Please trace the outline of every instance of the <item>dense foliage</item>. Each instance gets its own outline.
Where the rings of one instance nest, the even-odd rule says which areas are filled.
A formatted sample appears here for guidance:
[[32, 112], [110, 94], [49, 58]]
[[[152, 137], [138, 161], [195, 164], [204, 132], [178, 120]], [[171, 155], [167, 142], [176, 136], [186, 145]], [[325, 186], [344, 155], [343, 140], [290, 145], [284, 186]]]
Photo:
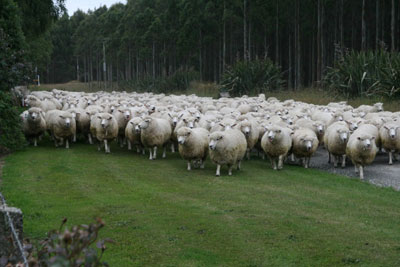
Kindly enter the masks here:
[[63, 0], [58, 0], [54, 2], [51, 0], [38, 1], [20, 0], [0, 0], [0, 109], [0, 154], [5, 153], [23, 147], [25, 143], [21, 129], [19, 114], [20, 110], [14, 106], [15, 102], [9, 92], [12, 87], [23, 84], [32, 78], [31, 66], [37, 67], [39, 70], [45, 68], [50, 60], [51, 48], [52, 43], [48, 32], [52, 23], [57, 17], [63, 6]]
[[400, 96], [400, 53], [391, 53], [384, 50], [379, 51], [359, 52], [352, 52], [344, 56], [342, 59], [338, 60], [334, 66], [328, 69], [324, 81], [326, 87], [340, 94], [348, 97], [365, 96], [380, 95], [390, 97]]
[[21, 148], [26, 144], [25, 138], [21, 130], [21, 120], [19, 116], [20, 112], [16, 106], [10, 93], [8, 92], [0, 91], [0, 154], [7, 153], [7, 152]]
[[[339, 50], [349, 49], [357, 51], [380, 48], [380, 43], [385, 43], [390, 50], [398, 50], [400, 43], [399, 1], [377, 0], [373, 1], [331, 0], [164, 0], [130, 0], [125, 4], [116, 4], [108, 8], [103, 6], [88, 12], [77, 11], [70, 17], [63, 17], [52, 30], [53, 52], [49, 70], [49, 75], [42, 73], [46, 80], [53, 83], [68, 81], [72, 79], [93, 83], [106, 81], [108, 87], [123, 83], [141, 83], [137, 80], [158, 79], [173, 75], [179, 70], [192, 69], [199, 73], [200, 80], [220, 82], [226, 69], [239, 61], [251, 61], [268, 57], [277, 65], [282, 67], [287, 86], [296, 88], [313, 85], [317, 81], [321, 81], [327, 66], [333, 66], [336, 54], [335, 44], [339, 46]], [[106, 71], [102, 68], [105, 62]]]
[[281, 89], [284, 84], [282, 77], [282, 73], [279, 67], [275, 65], [272, 61], [267, 59], [268, 60], [240, 61], [233, 66], [228, 68], [225, 72], [221, 83], [222, 87], [221, 91], [228, 92], [234, 96], [240, 96], [246, 94], [251, 94], [253, 95], [270, 91]]

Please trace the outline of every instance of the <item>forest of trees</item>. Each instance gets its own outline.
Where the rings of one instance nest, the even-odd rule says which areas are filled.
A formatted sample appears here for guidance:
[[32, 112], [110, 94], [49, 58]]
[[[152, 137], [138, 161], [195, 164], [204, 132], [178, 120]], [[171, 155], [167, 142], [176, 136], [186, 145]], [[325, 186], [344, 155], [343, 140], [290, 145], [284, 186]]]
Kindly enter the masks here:
[[225, 69], [239, 60], [249, 61], [268, 57], [282, 68], [288, 87], [295, 88], [313, 85], [323, 77], [326, 67], [333, 65], [335, 58], [345, 51], [353, 50], [357, 51], [383, 49], [394, 52], [400, 48], [400, 0], [222, 0], [128, 0], [126, 4], [116, 4], [108, 8], [104, 6], [88, 12], [77, 11], [70, 18], [66, 13], [60, 18], [50, 32], [52, 51], [51, 59], [39, 62], [39, 71], [45, 82], [65, 82], [71, 80], [116, 82], [139, 79], [145, 77], [155, 78], [168, 76], [179, 70], [193, 70], [197, 72], [201, 80], [219, 82]]

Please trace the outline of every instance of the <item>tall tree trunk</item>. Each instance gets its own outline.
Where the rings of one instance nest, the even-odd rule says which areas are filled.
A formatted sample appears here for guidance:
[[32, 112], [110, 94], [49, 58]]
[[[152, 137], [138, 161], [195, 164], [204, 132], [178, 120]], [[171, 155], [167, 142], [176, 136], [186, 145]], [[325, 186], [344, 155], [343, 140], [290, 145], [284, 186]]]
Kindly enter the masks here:
[[391, 50], [393, 53], [396, 49], [395, 44], [395, 11], [395, 0], [392, 0], [391, 15]]
[[244, 61], [247, 61], [247, 0], [243, 0], [243, 57]]
[[289, 29], [288, 46], [288, 73], [289, 71], [288, 78], [288, 87], [289, 89], [292, 88], [292, 60], [291, 43], [291, 34]]
[[224, 0], [223, 5], [223, 36], [222, 53], [222, 73], [226, 72], [225, 71], [226, 59], [226, 17], [225, 19], [226, 13], [225, 15], [226, 9], [226, 0]]
[[201, 27], [199, 30], [199, 67], [200, 77], [200, 81], [204, 80], [203, 79], [202, 64], [203, 66], [202, 59], [202, 36]]
[[322, 12], [321, 4], [321, 0], [318, 0], [317, 5], [318, 5], [317, 24], [317, 65], [316, 69], [317, 71], [317, 81], [319, 81], [321, 80], [321, 76], [322, 58], [322, 23], [321, 16], [322, 18], [321, 10]]
[[84, 83], [87, 83], [87, 56], [88, 55], [84, 54]]
[[380, 17], [379, 19], [380, 11], [380, 0], [376, 0], [376, 23], [375, 40], [375, 49], [378, 49], [379, 47], [379, 25]]
[[300, 0], [296, 0], [296, 13], [295, 15], [296, 19], [296, 23], [295, 27], [296, 31], [296, 86], [295, 88], [297, 89], [301, 87], [301, 53], [300, 34], [300, 18], [299, 14], [300, 6]]
[[340, 29], [340, 44], [342, 51], [344, 47], [344, 33], [343, 22], [344, 6], [344, 0], [341, 0], [340, 11], [339, 27]]
[[155, 42], [153, 39], [152, 48], [152, 75], [154, 81], [156, 74], [155, 56]]
[[275, 63], [279, 65], [279, 0], [276, 0], [276, 19], [275, 32], [276, 36], [275, 53]]
[[365, 0], [362, 0], [362, 29], [361, 36], [362, 34], [361, 43], [361, 50], [365, 51], [367, 47], [366, 46], [366, 29], [365, 12]]
[[76, 67], [77, 77], [77, 81], [81, 80], [80, 79], [79, 74], [79, 59], [77, 55], [76, 60]]

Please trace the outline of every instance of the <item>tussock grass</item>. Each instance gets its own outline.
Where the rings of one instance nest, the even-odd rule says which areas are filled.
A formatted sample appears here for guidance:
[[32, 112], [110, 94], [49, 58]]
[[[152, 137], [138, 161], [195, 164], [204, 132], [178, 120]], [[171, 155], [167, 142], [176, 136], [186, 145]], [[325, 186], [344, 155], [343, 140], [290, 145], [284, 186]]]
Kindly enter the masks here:
[[284, 170], [277, 172], [272, 170], [268, 162], [257, 159], [243, 162], [243, 171], [233, 173], [232, 177], [227, 176], [227, 169], [223, 168], [221, 177], [215, 177], [215, 166], [208, 161], [204, 170], [186, 171], [186, 163], [176, 154], [168, 153], [167, 158], [150, 161], [145, 157], [112, 145], [110, 155], [98, 152], [95, 146], [84, 144], [74, 144], [70, 150], [54, 148], [48, 140], [36, 147], [31, 147], [6, 157], [1, 189], [10, 204], [21, 208], [24, 213], [25, 237], [33, 239], [43, 238], [48, 230], [57, 227], [64, 216], [69, 218], [68, 225], [87, 223], [94, 217], [102, 217], [106, 223], [102, 237], [110, 237], [116, 241], [105, 254], [105, 259], [113, 266], [326, 266], [345, 265], [358, 262], [364, 266], [398, 266], [400, 246], [400, 194], [391, 189], [376, 187], [358, 180], [294, 166], [285, 166]]

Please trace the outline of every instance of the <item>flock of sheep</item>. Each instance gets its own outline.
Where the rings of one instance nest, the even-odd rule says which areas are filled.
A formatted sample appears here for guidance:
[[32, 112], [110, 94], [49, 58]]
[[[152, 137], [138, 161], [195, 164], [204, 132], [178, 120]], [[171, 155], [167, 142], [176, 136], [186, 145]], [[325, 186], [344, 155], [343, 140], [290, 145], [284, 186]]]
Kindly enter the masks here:
[[177, 147], [183, 159], [187, 161], [187, 169], [191, 170], [192, 166], [203, 168], [207, 155], [217, 165], [216, 176], [220, 175], [221, 165], [227, 165], [231, 176], [234, 165], [239, 169], [244, 158], [250, 159], [251, 151], [258, 151], [257, 155], [263, 157], [267, 154], [274, 170], [282, 169], [285, 161], [298, 159], [305, 168], [309, 167], [310, 159], [319, 146], [323, 146], [329, 154], [329, 159], [337, 167], [338, 163], [345, 167], [347, 157], [350, 158], [361, 178], [364, 178], [363, 167], [373, 162], [378, 151], [386, 152], [389, 156], [389, 164], [392, 164], [396, 153], [400, 152], [400, 112], [393, 113], [383, 111], [382, 102], [372, 106], [366, 105], [354, 108], [345, 102], [333, 103], [323, 106], [288, 100], [281, 102], [273, 97], [266, 98], [263, 93], [256, 97], [225, 98], [215, 99], [193, 95], [170, 95], [146, 93], [106, 92], [89, 93], [71, 92], [54, 89], [50, 92], [44, 91], [36, 91], [24, 96], [23, 103], [31, 108], [21, 114], [25, 136], [36, 146], [38, 141], [45, 132], [49, 132], [56, 146], [63, 146], [67, 148], [80, 137], [85, 139], [91, 144], [97, 141], [99, 151], [103, 146], [106, 153], [110, 153], [110, 142], [117, 140], [121, 147], [127, 144], [127, 148], [144, 154], [148, 150], [150, 160], [157, 159], [157, 148], [163, 148], [162, 158], [165, 158], [167, 146], [174, 152]]

